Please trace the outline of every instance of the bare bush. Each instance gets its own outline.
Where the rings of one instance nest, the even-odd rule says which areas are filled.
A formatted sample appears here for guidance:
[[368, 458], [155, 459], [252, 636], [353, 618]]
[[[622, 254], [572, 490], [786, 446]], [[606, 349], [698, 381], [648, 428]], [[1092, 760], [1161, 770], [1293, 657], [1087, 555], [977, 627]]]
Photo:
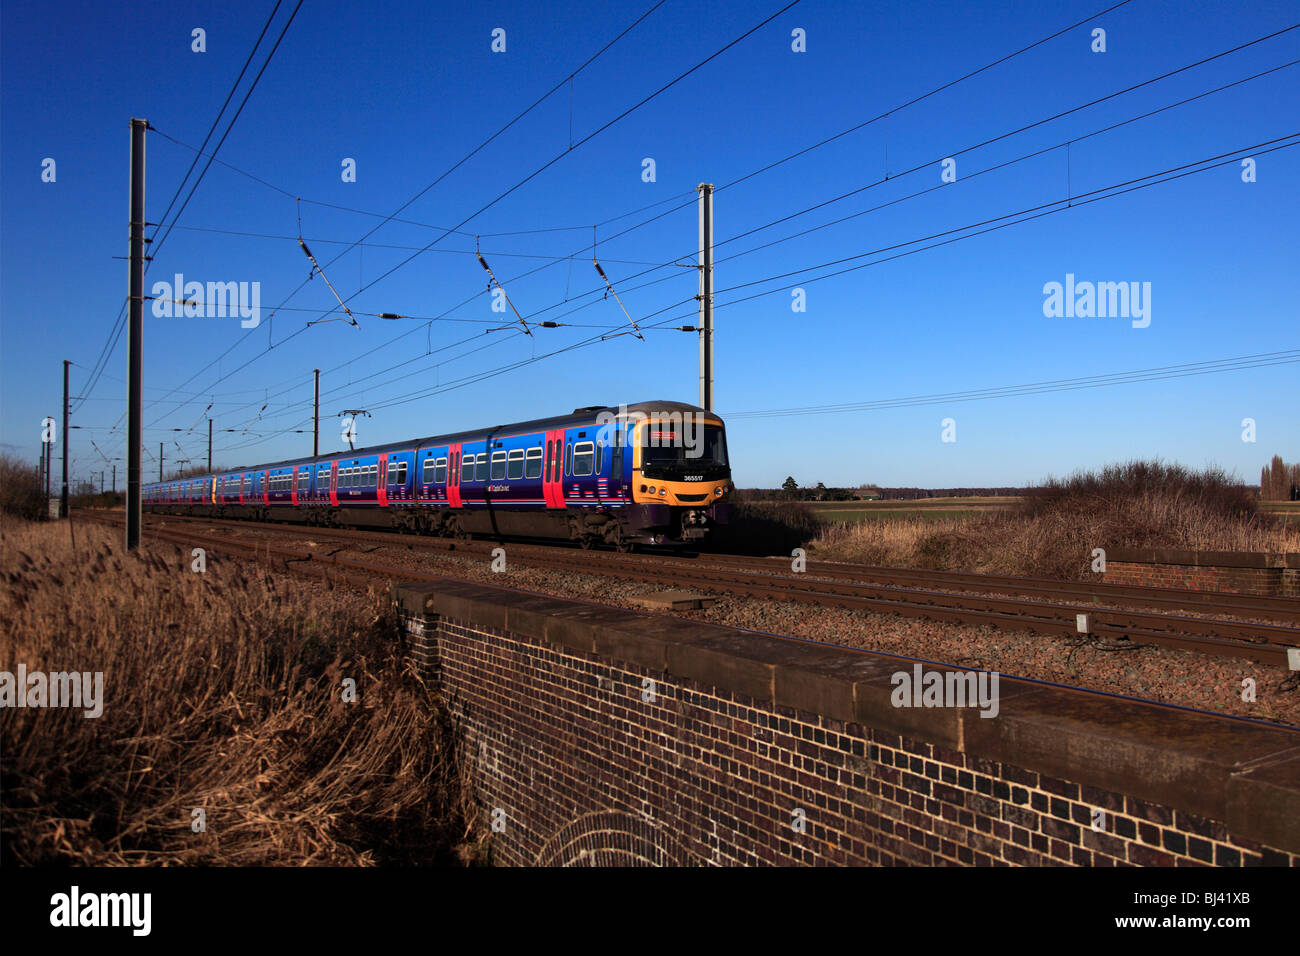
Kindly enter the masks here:
[[1088, 577], [1094, 548], [1118, 547], [1242, 551], [1300, 551], [1300, 531], [1257, 512], [1252, 493], [1218, 468], [1196, 471], [1159, 462], [1131, 462], [1048, 482], [1031, 490], [1016, 510], [968, 519], [866, 521], [829, 527], [812, 543], [819, 556], [890, 566], [1077, 579]]
[[33, 521], [45, 515], [45, 503], [44, 490], [41, 486], [39, 468], [27, 464], [11, 455], [0, 455], [0, 513]]

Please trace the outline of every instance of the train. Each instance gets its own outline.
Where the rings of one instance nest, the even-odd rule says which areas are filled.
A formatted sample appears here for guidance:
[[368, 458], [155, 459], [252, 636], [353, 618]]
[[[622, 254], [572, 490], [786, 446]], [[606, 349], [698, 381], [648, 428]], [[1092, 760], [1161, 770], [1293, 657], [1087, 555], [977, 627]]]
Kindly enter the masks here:
[[146, 512], [230, 519], [297, 522], [317, 526], [390, 529], [426, 535], [516, 537], [571, 541], [587, 548], [603, 544], [627, 551], [638, 545], [700, 545], [728, 523], [733, 489], [723, 420], [711, 411], [681, 402], [657, 401], [577, 408], [570, 414], [185, 477], [148, 484], [141, 492]]

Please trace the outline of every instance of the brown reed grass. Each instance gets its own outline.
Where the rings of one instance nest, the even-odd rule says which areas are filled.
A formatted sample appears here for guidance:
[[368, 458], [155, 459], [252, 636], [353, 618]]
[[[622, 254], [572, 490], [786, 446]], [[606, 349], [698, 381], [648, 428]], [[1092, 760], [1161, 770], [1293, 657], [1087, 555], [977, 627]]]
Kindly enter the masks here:
[[[81, 524], [73, 540], [61, 524], [33, 524], [8, 520], [0, 530], [0, 668], [14, 672], [21, 661], [31, 670], [104, 672], [104, 711], [98, 719], [65, 709], [13, 709], [0, 712], [0, 751], [3, 755], [3, 862], [21, 864], [134, 865], [399, 865], [481, 861], [485, 838], [477, 824], [468, 777], [437, 699], [403, 658], [385, 596], [337, 589], [208, 557], [206, 573], [191, 571], [191, 553], [160, 544], [126, 556], [117, 531]], [[343, 702], [344, 679], [355, 680], [357, 702]], [[206, 812], [206, 832], [195, 832], [195, 809]]]

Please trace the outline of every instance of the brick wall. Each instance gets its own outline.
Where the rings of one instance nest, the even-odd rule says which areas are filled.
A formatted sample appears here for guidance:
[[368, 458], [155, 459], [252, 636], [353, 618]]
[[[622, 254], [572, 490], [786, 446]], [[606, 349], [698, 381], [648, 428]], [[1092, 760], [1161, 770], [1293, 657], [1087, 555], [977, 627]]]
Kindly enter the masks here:
[[1104, 579], [1107, 583], [1178, 588], [1273, 596], [1300, 596], [1300, 554], [1189, 551], [1168, 549], [1147, 550], [1127, 549], [1108, 549]]
[[506, 865], [1007, 864], [1150, 865], [1298, 865], [1300, 849], [1300, 732], [1002, 678], [997, 717], [981, 717], [979, 707], [894, 707], [892, 673], [912, 670], [913, 660], [493, 588], [440, 583], [404, 586], [396, 592], [410, 652], [433, 676], [455, 723], [487, 823], [494, 821], [493, 860]]

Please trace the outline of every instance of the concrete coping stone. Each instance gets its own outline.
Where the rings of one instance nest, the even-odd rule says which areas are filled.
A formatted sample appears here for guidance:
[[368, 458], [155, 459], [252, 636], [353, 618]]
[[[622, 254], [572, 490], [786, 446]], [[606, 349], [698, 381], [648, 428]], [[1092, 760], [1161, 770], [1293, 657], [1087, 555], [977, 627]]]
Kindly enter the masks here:
[[1154, 549], [1106, 548], [1106, 563], [1166, 564], [1185, 566], [1262, 569], [1300, 568], [1300, 553], [1204, 551], [1175, 549]]

